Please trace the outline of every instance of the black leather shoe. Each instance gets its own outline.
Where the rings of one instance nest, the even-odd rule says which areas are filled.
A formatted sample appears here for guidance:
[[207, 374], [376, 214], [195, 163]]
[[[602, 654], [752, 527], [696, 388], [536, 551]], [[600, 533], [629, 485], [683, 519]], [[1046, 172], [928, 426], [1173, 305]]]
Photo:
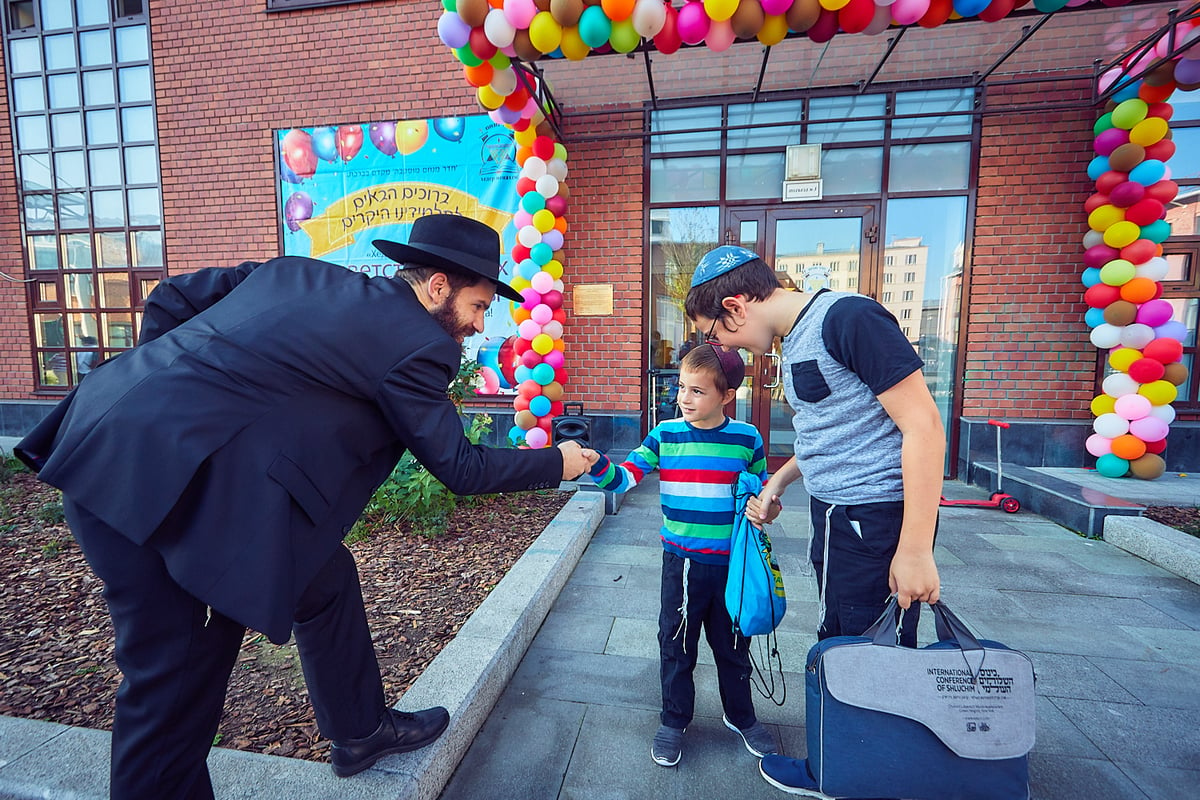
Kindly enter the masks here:
[[331, 750], [331, 764], [334, 774], [339, 777], [349, 777], [369, 768], [384, 756], [417, 750], [434, 742], [448, 726], [449, 714], [445, 708], [435, 707], [417, 712], [406, 712], [390, 710], [376, 731], [367, 737], [333, 742]]

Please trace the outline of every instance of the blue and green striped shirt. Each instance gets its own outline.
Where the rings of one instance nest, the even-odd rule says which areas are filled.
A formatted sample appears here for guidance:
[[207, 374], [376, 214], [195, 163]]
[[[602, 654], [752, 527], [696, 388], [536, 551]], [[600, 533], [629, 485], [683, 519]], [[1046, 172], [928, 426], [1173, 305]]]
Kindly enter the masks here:
[[589, 473], [600, 489], [615, 492], [629, 491], [656, 468], [660, 473], [660, 490], [663, 519], [661, 534], [664, 550], [702, 563], [728, 564], [735, 509], [733, 490], [739, 472], [748, 471], [766, 481], [766, 463], [763, 442], [756, 428], [746, 422], [728, 419], [715, 429], [699, 429], [679, 418], [663, 422], [651, 431], [625, 462], [618, 465], [603, 455]]

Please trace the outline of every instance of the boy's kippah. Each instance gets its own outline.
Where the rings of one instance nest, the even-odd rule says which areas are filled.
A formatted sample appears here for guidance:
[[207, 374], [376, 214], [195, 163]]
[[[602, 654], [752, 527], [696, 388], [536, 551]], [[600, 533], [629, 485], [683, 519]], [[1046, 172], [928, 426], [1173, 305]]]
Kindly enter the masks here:
[[737, 389], [742, 384], [745, 374], [745, 364], [737, 350], [727, 350], [717, 345], [710, 345], [716, 354], [721, 368], [726, 379], [728, 388]]
[[693, 274], [690, 286], [695, 287], [721, 275], [749, 261], [759, 257], [756, 253], [743, 247], [724, 245], [710, 251], [702, 257]]

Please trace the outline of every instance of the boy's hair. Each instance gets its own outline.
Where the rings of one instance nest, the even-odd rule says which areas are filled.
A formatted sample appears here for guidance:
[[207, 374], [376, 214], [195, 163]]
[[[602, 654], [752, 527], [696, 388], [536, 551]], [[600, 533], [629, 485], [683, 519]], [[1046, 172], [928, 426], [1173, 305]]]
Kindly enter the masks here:
[[775, 271], [760, 258], [754, 258], [705, 282], [690, 288], [685, 300], [685, 313], [689, 319], [703, 318], [719, 320], [728, 314], [721, 304], [724, 298], [740, 295], [751, 301], [764, 301], [781, 285]]
[[709, 344], [704, 344], [694, 348], [685, 355], [681, 362], [681, 369], [691, 372], [706, 374], [711, 377], [718, 392], [723, 395], [727, 390], [739, 388], [744, 378], [744, 362], [736, 351], [725, 350]]

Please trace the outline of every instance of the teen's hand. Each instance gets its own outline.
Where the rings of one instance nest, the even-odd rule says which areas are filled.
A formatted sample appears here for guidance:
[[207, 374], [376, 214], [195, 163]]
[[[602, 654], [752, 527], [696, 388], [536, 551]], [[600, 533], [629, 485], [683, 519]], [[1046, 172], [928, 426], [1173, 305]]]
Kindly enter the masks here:
[[750, 499], [747, 503], [747, 514], [750, 521], [757, 527], [774, 521], [782, 509], [782, 503], [778, 496], [773, 492], [765, 490], [758, 496]]
[[937, 568], [931, 550], [923, 550], [912, 552], [898, 548], [890, 566], [889, 575], [889, 584], [892, 592], [896, 594], [900, 608], [908, 609], [915, 602], [935, 603], [940, 597], [940, 581]]

